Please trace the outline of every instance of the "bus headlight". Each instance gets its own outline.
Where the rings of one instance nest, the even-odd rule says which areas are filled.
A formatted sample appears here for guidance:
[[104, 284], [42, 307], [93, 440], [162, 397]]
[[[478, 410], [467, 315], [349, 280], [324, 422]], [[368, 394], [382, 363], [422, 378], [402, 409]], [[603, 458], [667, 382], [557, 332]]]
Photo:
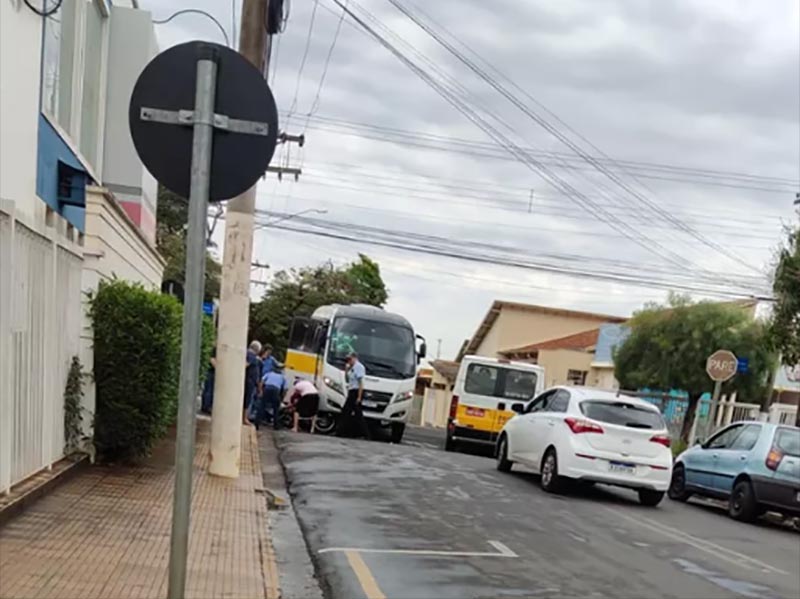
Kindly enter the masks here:
[[334, 380], [329, 377], [324, 377], [323, 380], [324, 384], [331, 389], [341, 395], [344, 395], [344, 390], [341, 384]]
[[394, 398], [393, 402], [399, 402], [409, 400], [413, 398], [414, 394], [414, 390], [410, 390], [397, 394]]

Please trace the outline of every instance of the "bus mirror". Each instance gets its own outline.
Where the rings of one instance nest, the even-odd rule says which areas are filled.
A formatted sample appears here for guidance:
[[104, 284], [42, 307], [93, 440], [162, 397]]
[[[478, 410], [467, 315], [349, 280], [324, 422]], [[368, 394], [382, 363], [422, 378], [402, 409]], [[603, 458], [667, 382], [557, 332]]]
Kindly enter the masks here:
[[427, 354], [427, 346], [425, 341], [422, 341], [422, 342], [419, 349], [418, 355], [420, 359], [425, 358]]

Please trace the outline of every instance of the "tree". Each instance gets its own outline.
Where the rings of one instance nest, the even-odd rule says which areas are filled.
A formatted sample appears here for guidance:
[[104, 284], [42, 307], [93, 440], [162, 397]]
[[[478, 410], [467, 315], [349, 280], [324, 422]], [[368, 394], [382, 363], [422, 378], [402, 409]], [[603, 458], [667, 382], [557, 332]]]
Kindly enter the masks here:
[[[188, 203], [185, 199], [160, 185], [158, 195], [157, 218], [157, 248], [166, 262], [163, 279], [185, 283], [186, 238], [186, 225], [188, 221]], [[204, 299], [210, 301], [219, 297], [220, 289], [221, 265], [206, 251], [206, 265]]]
[[717, 349], [727, 349], [749, 360], [749, 368], [747, 373], [737, 375], [722, 387], [725, 394], [735, 390], [742, 399], [760, 398], [764, 392], [767, 375], [774, 363], [774, 358], [767, 343], [765, 326], [751, 318], [750, 314], [739, 305], [708, 302], [693, 303], [685, 298], [672, 296], [668, 306], [651, 305], [636, 314], [629, 323], [631, 334], [617, 349], [615, 355], [615, 374], [622, 388], [633, 389], [654, 388], [666, 391], [674, 389], [685, 391], [690, 396], [680, 439], [687, 443], [700, 396], [714, 388], [705, 370], [706, 360]]
[[250, 337], [272, 345], [279, 354], [285, 350], [292, 319], [296, 316], [310, 316], [315, 309], [323, 305], [335, 303], [342, 304], [363, 303], [383, 307], [389, 295], [381, 277], [379, 265], [367, 256], [360, 253], [358, 261], [338, 268], [330, 262], [317, 266], [278, 272], [271, 281], [261, 301], [251, 305], [250, 324]]
[[[772, 347], [781, 357], [781, 362], [787, 366], [794, 366], [800, 364], [800, 227], [788, 232], [788, 238], [786, 244], [780, 249], [773, 282], [773, 294], [775, 298], [772, 318], [769, 329], [769, 339]], [[797, 421], [800, 427], [800, 410], [798, 410]]]

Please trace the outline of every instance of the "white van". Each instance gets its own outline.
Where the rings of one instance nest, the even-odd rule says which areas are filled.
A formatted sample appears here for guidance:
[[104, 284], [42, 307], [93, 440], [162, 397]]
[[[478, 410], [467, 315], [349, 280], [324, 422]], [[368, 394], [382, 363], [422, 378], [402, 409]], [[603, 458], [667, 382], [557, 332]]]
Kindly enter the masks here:
[[515, 414], [511, 409], [512, 404], [529, 402], [544, 389], [544, 370], [540, 365], [476, 356], [467, 356], [462, 359], [455, 383], [451, 400], [445, 449], [454, 452], [462, 442], [492, 446], [496, 443], [498, 435], [507, 421]]

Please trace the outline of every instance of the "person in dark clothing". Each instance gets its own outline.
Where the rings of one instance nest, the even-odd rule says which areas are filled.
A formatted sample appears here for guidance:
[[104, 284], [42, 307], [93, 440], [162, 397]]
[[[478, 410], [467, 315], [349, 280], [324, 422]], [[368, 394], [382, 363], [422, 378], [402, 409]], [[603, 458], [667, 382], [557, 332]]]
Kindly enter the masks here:
[[207, 415], [211, 414], [213, 403], [213, 399], [215, 380], [216, 354], [216, 349], [213, 349], [211, 355], [202, 393], [201, 412]]
[[261, 372], [261, 362], [259, 355], [261, 348], [261, 342], [253, 340], [247, 350], [245, 372], [245, 379], [243, 403], [243, 424], [249, 424], [248, 417], [248, 411], [255, 399], [260, 386]]
[[346, 365], [347, 393], [346, 401], [341, 413], [337, 429], [338, 435], [343, 435], [345, 428], [349, 429], [354, 421], [362, 435], [369, 440], [371, 436], [362, 408], [362, 402], [364, 387], [364, 379], [366, 375], [366, 370], [355, 352], [351, 352], [348, 357]]

